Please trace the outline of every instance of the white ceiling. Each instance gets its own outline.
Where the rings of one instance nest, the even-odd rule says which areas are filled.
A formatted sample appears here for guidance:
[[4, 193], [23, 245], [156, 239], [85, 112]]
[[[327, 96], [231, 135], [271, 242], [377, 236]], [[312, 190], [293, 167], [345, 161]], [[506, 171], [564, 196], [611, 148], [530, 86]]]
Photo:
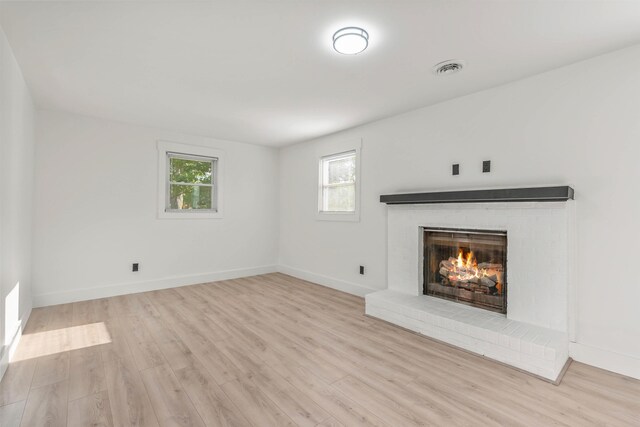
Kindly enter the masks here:
[[[482, 1], [455, 1], [245, 0], [217, 1], [146, 1], [0, 2], [0, 23], [9, 40], [38, 106], [233, 140], [278, 146], [308, 139], [525, 77], [640, 42], [640, 1], [544, 1], [540, 0]], [[362, 25], [370, 34], [370, 47], [358, 56], [341, 56], [331, 49], [331, 34], [346, 25]], [[436, 77], [431, 69], [434, 64], [454, 57], [466, 60], [466, 70], [456, 75]]]

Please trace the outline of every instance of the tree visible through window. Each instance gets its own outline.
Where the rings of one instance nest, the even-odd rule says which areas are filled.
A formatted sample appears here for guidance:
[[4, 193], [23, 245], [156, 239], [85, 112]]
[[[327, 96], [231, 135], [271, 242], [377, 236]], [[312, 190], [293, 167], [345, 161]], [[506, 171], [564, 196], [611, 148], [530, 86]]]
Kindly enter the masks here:
[[204, 210], [215, 210], [215, 167], [217, 159], [197, 156], [191, 156], [173, 153], [167, 153], [169, 173], [168, 174], [168, 195], [166, 207], [167, 210], [191, 210], [195, 209]]
[[349, 152], [323, 157], [321, 160], [321, 175], [322, 199], [321, 212], [354, 212], [356, 207], [356, 151]]

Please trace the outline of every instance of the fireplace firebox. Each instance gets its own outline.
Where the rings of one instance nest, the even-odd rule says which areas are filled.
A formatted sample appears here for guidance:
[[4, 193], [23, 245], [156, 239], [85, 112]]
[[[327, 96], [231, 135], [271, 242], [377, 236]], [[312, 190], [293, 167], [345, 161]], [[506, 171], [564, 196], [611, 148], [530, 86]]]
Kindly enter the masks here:
[[507, 235], [504, 231], [428, 228], [424, 227], [424, 275], [423, 294], [446, 299], [505, 314], [507, 313]]

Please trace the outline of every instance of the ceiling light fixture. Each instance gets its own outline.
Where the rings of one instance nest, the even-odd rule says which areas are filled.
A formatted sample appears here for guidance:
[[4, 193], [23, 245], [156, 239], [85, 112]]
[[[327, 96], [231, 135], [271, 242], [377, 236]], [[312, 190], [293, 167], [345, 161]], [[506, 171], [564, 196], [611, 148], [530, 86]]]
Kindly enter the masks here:
[[357, 27], [345, 27], [335, 32], [333, 36], [333, 48], [339, 53], [347, 55], [353, 55], [363, 52], [368, 46], [369, 36], [368, 32], [361, 28]]

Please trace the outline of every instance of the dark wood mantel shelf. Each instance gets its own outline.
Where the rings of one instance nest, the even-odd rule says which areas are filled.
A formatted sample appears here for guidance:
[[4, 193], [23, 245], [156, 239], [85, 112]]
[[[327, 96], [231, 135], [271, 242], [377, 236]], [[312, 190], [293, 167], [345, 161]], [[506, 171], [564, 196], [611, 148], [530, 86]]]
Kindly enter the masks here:
[[380, 195], [380, 202], [388, 204], [424, 204], [447, 203], [514, 202], [552, 202], [574, 200], [574, 191], [572, 187], [568, 186], [555, 186], [553, 187], [513, 188], [503, 189], [497, 189], [450, 191], [396, 194], [384, 195]]

